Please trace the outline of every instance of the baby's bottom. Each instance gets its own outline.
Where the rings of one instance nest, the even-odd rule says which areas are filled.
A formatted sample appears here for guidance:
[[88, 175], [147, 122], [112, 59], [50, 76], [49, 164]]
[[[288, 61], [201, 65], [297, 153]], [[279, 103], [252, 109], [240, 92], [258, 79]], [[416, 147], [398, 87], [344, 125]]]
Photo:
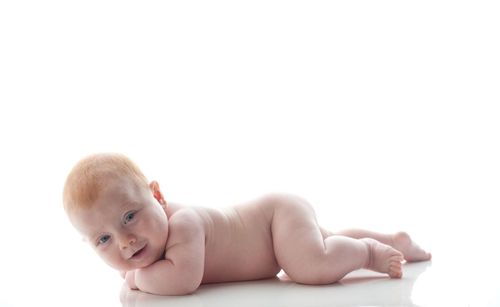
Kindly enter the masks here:
[[389, 235], [362, 230], [348, 230], [335, 234], [320, 228], [316, 220], [315, 214], [312, 208], [306, 201], [293, 196], [277, 197], [274, 202], [274, 212], [272, 226], [273, 241], [276, 259], [287, 275], [293, 280], [299, 283], [310, 284], [324, 284], [336, 282], [350, 272], [361, 268], [365, 268], [387, 274], [394, 279], [402, 276], [401, 262], [405, 257], [407, 261], [429, 260], [431, 256], [415, 244], [406, 233], [400, 233]]

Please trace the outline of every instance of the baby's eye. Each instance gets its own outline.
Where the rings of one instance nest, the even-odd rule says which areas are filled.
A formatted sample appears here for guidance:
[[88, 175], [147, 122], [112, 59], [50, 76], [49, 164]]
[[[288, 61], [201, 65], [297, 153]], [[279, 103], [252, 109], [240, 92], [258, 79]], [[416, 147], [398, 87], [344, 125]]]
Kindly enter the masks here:
[[110, 238], [110, 236], [108, 235], [104, 235], [100, 237], [99, 236], [98, 243], [99, 244], [105, 244]]
[[131, 212], [129, 213], [125, 216], [124, 223], [126, 224], [134, 219], [135, 215], [135, 212]]

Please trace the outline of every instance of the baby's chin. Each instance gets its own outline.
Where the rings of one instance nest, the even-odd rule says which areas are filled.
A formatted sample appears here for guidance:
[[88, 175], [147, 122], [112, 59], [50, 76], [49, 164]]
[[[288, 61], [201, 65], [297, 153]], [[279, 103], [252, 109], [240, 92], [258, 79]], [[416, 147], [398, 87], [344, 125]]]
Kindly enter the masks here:
[[164, 259], [161, 257], [156, 257], [151, 259], [144, 259], [146, 260], [139, 262], [141, 263], [131, 263], [126, 267], [128, 268], [124, 269], [121, 270], [128, 271], [145, 268], [149, 266], [162, 259]]
[[107, 262], [111, 267], [119, 271], [130, 271], [147, 267], [160, 260], [164, 259], [164, 250], [154, 250], [149, 248], [151, 247], [146, 246], [143, 252], [143, 254], [139, 254], [134, 256], [135, 258], [128, 259], [118, 263], [113, 263]]
[[144, 268], [147, 267], [155, 262], [156, 261], [151, 261], [153, 262], [148, 262], [138, 265], [132, 264], [134, 265], [121, 265], [117, 266], [115, 265], [111, 265], [111, 267], [118, 271], [123, 272], [131, 271]]

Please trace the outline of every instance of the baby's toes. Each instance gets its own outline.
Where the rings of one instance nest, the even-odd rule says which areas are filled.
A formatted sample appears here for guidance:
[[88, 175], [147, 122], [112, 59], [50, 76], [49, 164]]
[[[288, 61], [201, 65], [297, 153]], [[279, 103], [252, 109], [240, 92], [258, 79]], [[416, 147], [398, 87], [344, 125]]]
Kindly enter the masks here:
[[391, 278], [401, 278], [402, 276], [402, 269], [401, 262], [397, 261], [390, 264], [388, 273]]
[[402, 253], [396, 250], [395, 249], [393, 254], [389, 259], [389, 271], [388, 273], [391, 278], [401, 278], [402, 276], [402, 262], [404, 259], [404, 257]]
[[392, 257], [394, 261], [402, 262], [404, 259], [404, 254], [397, 250], [394, 251], [396, 251], [393, 257]]

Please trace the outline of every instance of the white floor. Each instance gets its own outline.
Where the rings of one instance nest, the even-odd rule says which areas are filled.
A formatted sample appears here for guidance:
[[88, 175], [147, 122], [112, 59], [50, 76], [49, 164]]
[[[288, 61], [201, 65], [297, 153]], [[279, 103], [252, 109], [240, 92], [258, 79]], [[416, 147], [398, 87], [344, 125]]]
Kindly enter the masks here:
[[236, 306], [241, 307], [252, 306], [500, 306], [500, 294], [497, 279], [497, 274], [490, 270], [479, 271], [472, 275], [459, 264], [450, 262], [446, 259], [436, 259], [430, 262], [404, 264], [404, 277], [400, 280], [389, 279], [378, 274], [363, 270], [351, 273], [340, 283], [324, 286], [306, 286], [278, 280], [271, 280], [208, 285], [204, 285], [193, 295], [182, 297], [161, 297], [144, 294], [136, 291], [122, 291], [121, 300], [124, 306], [230, 306]]
[[122, 292], [122, 301], [124, 306], [237, 306], [241, 307], [248, 306], [367, 306], [415, 306], [415, 289], [421, 289], [420, 277], [432, 266], [430, 262], [411, 264], [405, 267], [406, 277], [401, 280], [391, 280], [379, 275], [363, 270], [352, 273], [340, 283], [324, 286], [307, 286], [296, 284], [292, 282], [284, 282], [277, 279], [260, 281], [223, 284], [204, 285], [193, 295], [185, 297], [167, 298], [143, 294], [139, 292], [126, 290]]

